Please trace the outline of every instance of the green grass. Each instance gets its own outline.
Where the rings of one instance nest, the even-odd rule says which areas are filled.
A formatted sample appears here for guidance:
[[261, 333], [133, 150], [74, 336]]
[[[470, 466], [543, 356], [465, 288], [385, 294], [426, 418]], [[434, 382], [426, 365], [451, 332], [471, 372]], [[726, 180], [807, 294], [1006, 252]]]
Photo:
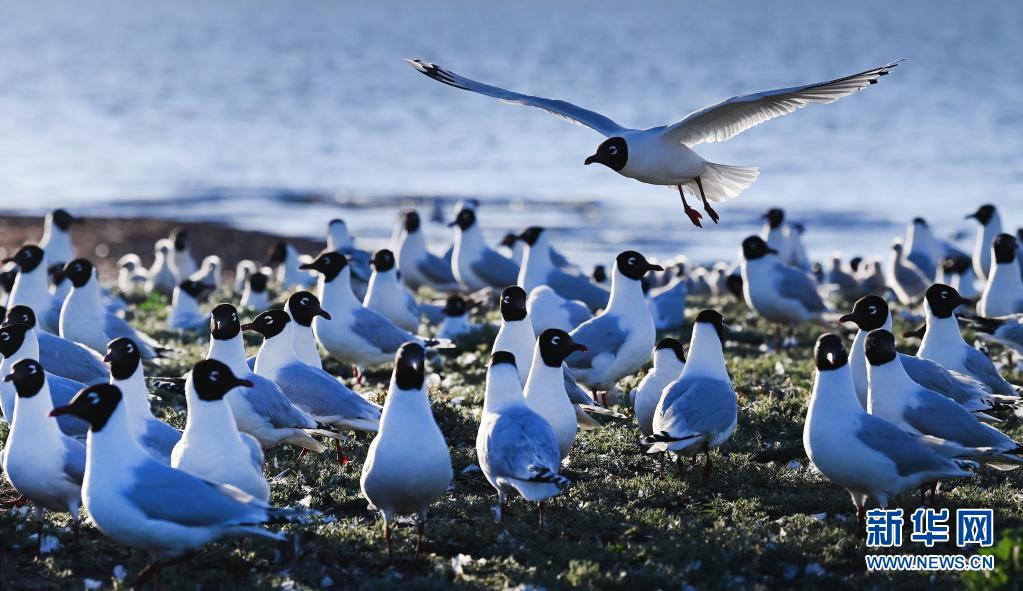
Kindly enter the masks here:
[[[547, 529], [538, 533], [535, 507], [516, 499], [502, 524], [495, 524], [490, 509], [497, 497], [478, 471], [474, 442], [482, 400], [486, 356], [494, 333], [491, 329], [433, 358], [430, 370], [440, 375], [440, 386], [430, 389], [435, 414], [450, 446], [456, 477], [451, 491], [434, 505], [421, 558], [413, 557], [414, 529], [409, 523], [398, 528], [395, 561], [388, 560], [379, 519], [359, 496], [359, 475], [370, 438], [362, 434], [346, 449], [353, 462], [340, 468], [331, 452], [297, 461], [293, 447], [268, 450], [267, 473], [272, 476], [272, 502], [281, 505], [307, 503], [328, 518], [308, 527], [289, 527], [296, 541], [286, 548], [256, 540], [212, 543], [186, 563], [168, 568], [161, 577], [164, 588], [316, 588], [329, 583], [338, 588], [392, 589], [487, 588], [675, 589], [694, 588], [971, 588], [1020, 586], [1018, 571], [1020, 535], [1008, 536], [1009, 528], [1023, 528], [1023, 475], [983, 470], [975, 480], [947, 485], [938, 500], [947, 507], [994, 507], [997, 536], [1008, 534], [997, 549], [1000, 571], [996, 577], [916, 574], [865, 574], [862, 542], [855, 536], [850, 497], [809, 468], [802, 446], [802, 425], [812, 377], [811, 347], [820, 330], [809, 326], [797, 329], [798, 346], [780, 353], [761, 350], [760, 336], [771, 328], [749, 316], [744, 306], [729, 302], [720, 308], [735, 331], [725, 349], [741, 411], [735, 436], [714, 455], [715, 470], [710, 483], [702, 485], [698, 470], [677, 478], [672, 465], [660, 470], [656, 457], [645, 454], [630, 408], [620, 408], [631, 420], [610, 422], [601, 430], [580, 432], [568, 470], [577, 480], [550, 508]], [[126, 588], [149, 557], [112, 542], [91, 526], [85, 526], [79, 546], [73, 546], [67, 515], [49, 515], [46, 533], [57, 536], [62, 546], [39, 561], [33, 559], [35, 525], [22, 509], [0, 510], [0, 567], [6, 587], [24, 589], [81, 588], [86, 577], [109, 588]], [[179, 375], [206, 353], [206, 342], [188, 342], [162, 330], [164, 308], [151, 301], [135, 307], [135, 324], [182, 351], [180, 355], [147, 375]], [[163, 394], [153, 402], [157, 414], [180, 428], [184, 420], [183, 400]], [[370, 383], [362, 388], [381, 399], [386, 391], [387, 368], [368, 373]], [[1019, 418], [1008, 416], [1002, 427], [1016, 437], [1023, 437]], [[912, 511], [917, 495], [908, 492], [894, 502]], [[330, 360], [327, 369], [347, 375], [347, 368]], [[128, 571], [124, 582], [113, 577], [118, 564]], [[643, 372], [624, 381], [626, 391], [639, 380]], [[690, 315], [708, 303], [690, 301]], [[949, 545], [933, 551], [956, 553]], [[922, 546], [908, 545], [910, 552], [922, 552]], [[688, 332], [672, 335], [688, 340]], [[257, 338], [247, 343], [255, 351]]]

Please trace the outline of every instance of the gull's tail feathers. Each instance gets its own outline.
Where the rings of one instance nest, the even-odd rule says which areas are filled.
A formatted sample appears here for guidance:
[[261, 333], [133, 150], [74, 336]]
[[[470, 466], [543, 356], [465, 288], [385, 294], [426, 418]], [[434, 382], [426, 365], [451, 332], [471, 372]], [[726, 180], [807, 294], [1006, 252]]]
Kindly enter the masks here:
[[[737, 197], [759, 177], [759, 169], [755, 167], [737, 166], [705, 162], [705, 168], [700, 177], [704, 192], [708, 200], [715, 203], [719, 203]], [[699, 196], [699, 188], [694, 181], [688, 184], [695, 195]]]

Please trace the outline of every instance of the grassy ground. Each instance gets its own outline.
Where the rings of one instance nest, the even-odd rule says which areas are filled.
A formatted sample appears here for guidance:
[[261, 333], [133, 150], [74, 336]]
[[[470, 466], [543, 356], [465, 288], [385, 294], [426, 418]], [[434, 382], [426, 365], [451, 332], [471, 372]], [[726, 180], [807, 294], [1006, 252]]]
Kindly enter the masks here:
[[[808, 327], [797, 330], [798, 346], [780, 353], [763, 351], [760, 340], [768, 327], [750, 318], [743, 305], [729, 301], [719, 306], [735, 331], [725, 349], [740, 404], [739, 426], [733, 438], [714, 456], [716, 470], [708, 485], [701, 484], [698, 470], [677, 478], [672, 469], [659, 470], [657, 458], [645, 454], [629, 408], [630, 421], [611, 421], [604, 429], [579, 433], [568, 470], [578, 479], [555, 503], [544, 532], [537, 532], [535, 508], [518, 500], [502, 525], [494, 524], [490, 508], [497, 498], [476, 467], [474, 443], [482, 399], [485, 364], [493, 329], [462, 343], [459, 351], [436, 356], [429, 368], [438, 375], [430, 392], [437, 418], [451, 448], [456, 477], [450, 492], [434, 506], [421, 558], [413, 557], [414, 529], [410, 524], [398, 529], [395, 561], [388, 561], [379, 521], [359, 495], [358, 479], [370, 438], [361, 435], [348, 449], [352, 462], [339, 468], [330, 452], [298, 461], [293, 448], [276, 448], [267, 454], [274, 504], [307, 504], [329, 517], [315, 526], [294, 529], [295, 543], [285, 549], [259, 541], [210, 544], [185, 564], [164, 571], [164, 588], [395, 588], [585, 588], [699, 589], [799, 587], [803, 588], [978, 587], [1022, 584], [1006, 570], [994, 578], [915, 574], [865, 574], [862, 542], [855, 536], [850, 498], [808, 467], [800, 436], [812, 375], [810, 349], [820, 330]], [[85, 527], [79, 547], [73, 546], [66, 516], [49, 516], [48, 531], [61, 545], [38, 562], [33, 559], [35, 529], [22, 508], [0, 511], [0, 571], [8, 588], [33, 589], [82, 588], [85, 578], [112, 588], [126, 588], [149, 557], [111, 542], [92, 527]], [[1000, 473], [984, 470], [975, 479], [946, 488], [938, 502], [947, 507], [993, 507], [996, 514], [996, 537], [1023, 525], [1021, 472]], [[206, 341], [186, 342], [162, 330], [164, 307], [154, 300], [137, 306], [133, 322], [183, 351], [180, 356], [148, 374], [179, 375], [205, 354]], [[158, 415], [181, 428], [184, 421], [183, 401], [167, 394], [153, 401]], [[386, 389], [387, 369], [379, 369], [364, 389], [381, 399]], [[1003, 428], [1023, 438], [1020, 419], [1008, 416]], [[895, 502], [911, 511], [916, 506], [916, 494], [906, 494]], [[1012, 541], [1008, 539], [998, 566], [1009, 568]], [[344, 374], [347, 369], [331, 361], [327, 369]], [[624, 381], [626, 389], [637, 383], [643, 372]], [[691, 316], [708, 302], [690, 302]], [[934, 550], [955, 554], [954, 546]]]

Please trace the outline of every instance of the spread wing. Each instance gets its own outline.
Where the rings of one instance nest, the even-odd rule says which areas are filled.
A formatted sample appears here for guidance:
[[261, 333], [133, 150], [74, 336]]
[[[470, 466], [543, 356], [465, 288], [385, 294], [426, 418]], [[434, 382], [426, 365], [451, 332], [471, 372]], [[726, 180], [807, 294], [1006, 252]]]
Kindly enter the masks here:
[[481, 257], [470, 265], [472, 272], [492, 286], [502, 288], [516, 284], [519, 272], [519, 266], [515, 262], [491, 249], [485, 247]]
[[587, 126], [607, 137], [616, 136], [627, 130], [610, 119], [592, 111], [587, 110], [565, 101], [527, 95], [488, 85], [463, 77], [431, 63], [416, 59], [406, 59], [407, 63], [428, 77], [448, 85], [499, 99], [504, 102], [530, 106], [542, 109], [560, 118], [576, 124]]
[[817, 291], [815, 283], [806, 273], [779, 263], [773, 270], [777, 277], [777, 285], [779, 292], [783, 297], [799, 301], [809, 312], [822, 312], [826, 310], [826, 306]]
[[725, 141], [752, 127], [764, 122], [793, 112], [811, 103], [831, 103], [873, 84], [899, 64], [901, 60], [869, 70], [830, 81], [733, 97], [716, 104], [691, 113], [682, 120], [664, 129], [663, 134], [664, 139], [690, 146], [705, 142]]

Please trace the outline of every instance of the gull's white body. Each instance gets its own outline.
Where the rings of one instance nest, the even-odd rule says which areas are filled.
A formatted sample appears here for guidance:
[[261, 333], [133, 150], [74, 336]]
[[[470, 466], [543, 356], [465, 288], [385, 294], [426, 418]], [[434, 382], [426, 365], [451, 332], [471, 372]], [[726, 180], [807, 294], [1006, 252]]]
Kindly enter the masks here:
[[637, 387], [632, 392], [633, 403], [637, 421], [642, 432], [646, 435], [652, 434], [654, 415], [661, 399], [663, 390], [670, 384], [679, 378], [685, 365], [670, 348], [655, 350], [653, 357], [653, 368], [646, 374]]
[[363, 304], [366, 308], [376, 311], [389, 319], [402, 329], [412, 332], [418, 331], [419, 325], [419, 316], [418, 305], [413, 295], [398, 280], [396, 267], [382, 272], [374, 270], [369, 281], [365, 298]]
[[1006, 263], [998, 263], [992, 259], [991, 264], [991, 270], [977, 305], [977, 311], [979, 315], [989, 317], [1006, 316], [1023, 312], [1023, 275], [1021, 275], [1019, 264], [1015, 259]]
[[565, 385], [564, 371], [561, 365], [550, 367], [544, 362], [540, 354], [539, 343], [535, 346], [532, 356], [532, 363], [524, 389], [524, 395], [527, 407], [545, 419], [552, 429], [557, 439], [561, 461], [568, 457], [575, 439], [578, 427], [576, 409], [569, 398]]

